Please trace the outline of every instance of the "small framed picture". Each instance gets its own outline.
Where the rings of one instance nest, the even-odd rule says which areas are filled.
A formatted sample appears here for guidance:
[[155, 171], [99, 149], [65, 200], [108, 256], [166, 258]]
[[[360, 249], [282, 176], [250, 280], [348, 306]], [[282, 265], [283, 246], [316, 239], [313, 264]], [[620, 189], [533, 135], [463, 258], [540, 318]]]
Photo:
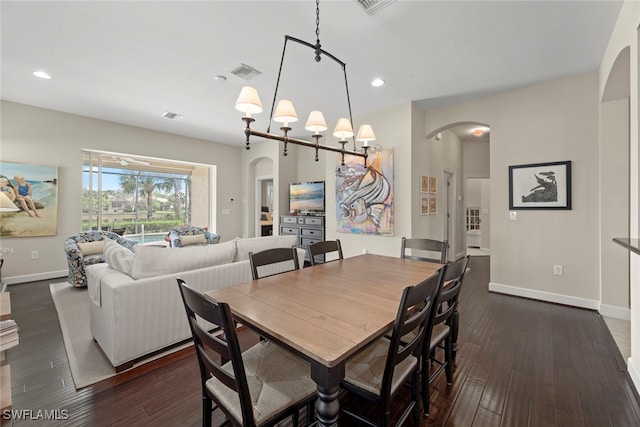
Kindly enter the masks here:
[[429, 193], [429, 189], [430, 177], [426, 175], [420, 175], [420, 192], [423, 193]]
[[437, 198], [435, 197], [429, 197], [429, 203], [428, 201], [429, 207], [429, 214], [432, 215], [436, 215], [437, 213]]
[[437, 194], [437, 178], [434, 176], [430, 176], [429, 179], [429, 193], [433, 194]]
[[420, 197], [420, 215], [428, 215], [429, 213], [429, 199], [430, 198], [422, 196], [424, 197]]

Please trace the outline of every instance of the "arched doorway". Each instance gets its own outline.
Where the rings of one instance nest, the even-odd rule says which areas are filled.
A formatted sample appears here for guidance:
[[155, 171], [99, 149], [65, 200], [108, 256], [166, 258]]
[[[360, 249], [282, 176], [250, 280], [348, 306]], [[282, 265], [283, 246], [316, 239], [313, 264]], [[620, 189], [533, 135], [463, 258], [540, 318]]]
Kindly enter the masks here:
[[[467, 254], [468, 240], [477, 237], [468, 233], [478, 233], [481, 229], [485, 235], [481, 237], [487, 250], [490, 240], [490, 212], [489, 208], [490, 194], [490, 127], [487, 123], [472, 121], [466, 121], [447, 124], [427, 134], [429, 145], [427, 156], [428, 169], [440, 177], [443, 183], [448, 183], [443, 194], [448, 203], [442, 205], [446, 210], [441, 217], [443, 233], [449, 240], [449, 258], [455, 259]], [[481, 179], [486, 181], [483, 194], [469, 194], [468, 179]], [[480, 254], [479, 250], [473, 254]]]
[[630, 48], [626, 47], [618, 55], [607, 78], [600, 103], [601, 128], [600, 133], [600, 244], [601, 248], [600, 265], [600, 310], [625, 359], [630, 356], [630, 274], [629, 253], [613, 243], [612, 237], [630, 237], [630, 158], [629, 154], [630, 144]]

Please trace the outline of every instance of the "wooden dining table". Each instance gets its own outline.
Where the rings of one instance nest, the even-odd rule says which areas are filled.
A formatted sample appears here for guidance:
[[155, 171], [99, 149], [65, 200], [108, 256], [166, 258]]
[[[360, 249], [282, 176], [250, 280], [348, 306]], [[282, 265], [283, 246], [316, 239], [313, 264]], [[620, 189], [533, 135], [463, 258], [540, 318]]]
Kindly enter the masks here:
[[211, 298], [228, 303], [235, 318], [261, 335], [289, 350], [309, 363], [311, 376], [317, 385], [316, 417], [320, 426], [338, 426], [339, 406], [338, 395], [340, 383], [345, 375], [345, 365], [349, 358], [387, 331], [394, 324], [403, 288], [417, 284], [429, 277], [439, 268], [441, 264], [370, 254], [357, 256], [288, 272], [224, 288], [206, 292]]

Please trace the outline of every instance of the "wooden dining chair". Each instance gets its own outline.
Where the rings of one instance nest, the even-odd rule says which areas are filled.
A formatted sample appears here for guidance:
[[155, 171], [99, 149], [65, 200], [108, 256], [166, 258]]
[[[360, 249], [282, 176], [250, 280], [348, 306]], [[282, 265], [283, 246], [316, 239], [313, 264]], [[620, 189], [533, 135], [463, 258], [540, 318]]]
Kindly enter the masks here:
[[[300, 269], [296, 247], [290, 248], [273, 248], [254, 253], [250, 251], [248, 255], [252, 272], [252, 276], [254, 280], [283, 272]], [[274, 266], [271, 269], [267, 268], [261, 268], [263, 274], [259, 274], [258, 269], [260, 267], [265, 267], [270, 265]], [[275, 264], [284, 263], [289, 261], [289, 264], [276, 267]]]
[[308, 249], [310, 262], [312, 266], [317, 264], [326, 262], [326, 254], [337, 252], [336, 253], [337, 258], [335, 260], [343, 260], [343, 254], [340, 239], [334, 240], [328, 240], [316, 242], [308, 245]]
[[[441, 286], [443, 268], [439, 268], [431, 277], [416, 285], [404, 289], [391, 336], [381, 338], [356, 355], [346, 364], [345, 377], [340, 386], [346, 391], [376, 404], [378, 408], [378, 420], [371, 420], [349, 408], [342, 408], [342, 412], [372, 426], [389, 426], [392, 402], [404, 384], [411, 383], [411, 399], [396, 425], [402, 425], [412, 412], [414, 425], [420, 426], [420, 414], [418, 402], [420, 355], [423, 347], [422, 343], [433, 323], [436, 305]], [[405, 341], [403, 337], [411, 334], [410, 338]]]
[[[447, 251], [448, 243], [446, 240], [442, 241], [425, 238], [408, 238], [402, 237], [401, 246], [401, 258], [413, 259], [417, 260], [433, 262], [443, 264], [447, 263]], [[415, 254], [415, 250], [439, 253], [437, 257], [429, 257], [419, 256]], [[410, 255], [406, 252], [410, 249], [412, 254]]]
[[[421, 361], [423, 409], [425, 416], [429, 416], [430, 385], [444, 370], [448, 386], [452, 384], [453, 344], [457, 337], [458, 324], [454, 317], [458, 312], [459, 297], [464, 277], [469, 261], [469, 254], [465, 257], [443, 267], [442, 288], [438, 298], [438, 303], [430, 338], [424, 341]], [[442, 355], [438, 357], [437, 350], [441, 350]]]
[[[211, 426], [213, 411], [219, 408], [234, 426], [272, 426], [292, 415], [294, 427], [298, 425], [298, 411], [306, 406], [308, 415], [312, 413], [312, 406], [316, 399], [317, 384], [310, 378], [310, 367], [300, 359], [270, 342], [260, 342], [243, 352], [241, 351], [231, 311], [227, 304], [216, 301], [188, 287], [183, 279], [177, 279], [192, 335], [200, 368], [203, 406], [202, 411], [203, 426]], [[220, 329], [212, 329], [210, 324], [217, 325]], [[212, 357], [213, 353], [219, 357]]]

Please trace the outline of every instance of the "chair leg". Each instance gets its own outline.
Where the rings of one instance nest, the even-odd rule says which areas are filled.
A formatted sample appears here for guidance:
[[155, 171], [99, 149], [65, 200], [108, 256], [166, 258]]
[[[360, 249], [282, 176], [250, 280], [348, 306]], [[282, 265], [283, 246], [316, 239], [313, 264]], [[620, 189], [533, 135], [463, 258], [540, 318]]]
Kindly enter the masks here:
[[452, 340], [450, 336], [445, 339], [445, 373], [447, 384], [450, 385], [452, 384]]
[[458, 344], [457, 339], [458, 341], [459, 323], [459, 313], [457, 305], [452, 316], [451, 327], [452, 354], [452, 360], [455, 360], [457, 353], [458, 348]]
[[211, 427], [212, 421], [212, 401], [210, 397], [204, 394], [203, 399], [203, 404], [202, 423], [203, 427]]
[[429, 373], [430, 359], [427, 352], [426, 357], [424, 353], [422, 359], [421, 387], [423, 408], [423, 412], [424, 416], [429, 416], [429, 389], [430, 371]]
[[315, 416], [315, 412], [314, 414], [315, 408], [315, 402], [311, 401], [307, 406], [307, 418], [306, 416], [307, 422], [307, 426], [309, 426], [313, 423]]
[[298, 411], [294, 411], [292, 414], [292, 422], [294, 427], [298, 427], [299, 425], [299, 413]]
[[412, 376], [412, 399], [414, 406], [412, 411], [413, 413], [413, 422], [416, 427], [420, 426], [420, 413], [418, 401], [419, 401], [419, 393], [418, 389], [419, 385], [418, 380], [419, 382], [419, 371], [416, 371]]

